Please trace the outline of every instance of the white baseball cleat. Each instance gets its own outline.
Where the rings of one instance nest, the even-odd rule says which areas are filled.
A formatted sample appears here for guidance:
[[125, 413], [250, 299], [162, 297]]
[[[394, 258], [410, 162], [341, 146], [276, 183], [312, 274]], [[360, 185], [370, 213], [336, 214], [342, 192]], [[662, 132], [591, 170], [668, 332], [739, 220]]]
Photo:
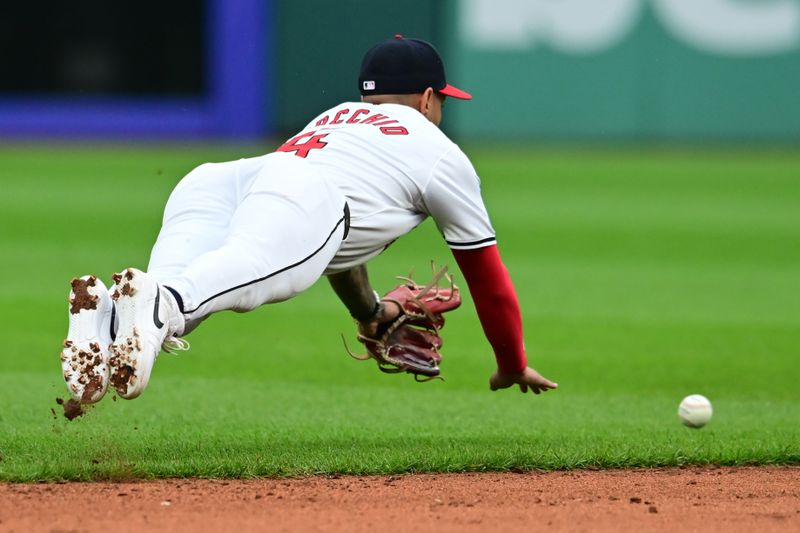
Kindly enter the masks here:
[[109, 346], [110, 381], [119, 396], [125, 399], [137, 398], [147, 386], [154, 363], [162, 348], [166, 351], [188, 349], [189, 343], [177, 337], [184, 330], [184, 318], [172, 294], [161, 286], [148, 274], [133, 268], [129, 268], [113, 276], [116, 283], [116, 288], [111, 297], [115, 301], [118, 326], [115, 342]]
[[64, 380], [73, 398], [81, 403], [88, 404], [98, 402], [106, 392], [109, 380], [109, 372], [108, 361], [109, 357], [108, 346], [112, 339], [112, 316], [113, 304], [108, 291], [103, 282], [96, 277], [87, 275], [80, 278], [72, 278], [69, 299], [69, 329], [60, 355]]

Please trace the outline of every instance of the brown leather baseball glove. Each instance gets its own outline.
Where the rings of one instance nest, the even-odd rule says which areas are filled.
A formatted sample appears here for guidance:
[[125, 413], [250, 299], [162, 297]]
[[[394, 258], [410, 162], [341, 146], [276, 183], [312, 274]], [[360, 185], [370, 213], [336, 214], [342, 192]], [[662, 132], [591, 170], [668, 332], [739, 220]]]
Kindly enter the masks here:
[[[461, 303], [460, 293], [443, 267], [426, 286], [417, 285], [411, 278], [398, 278], [405, 282], [388, 293], [380, 301], [385, 302], [394, 302], [401, 310], [399, 316], [390, 322], [379, 325], [375, 336], [367, 336], [360, 332], [357, 339], [365, 345], [367, 353], [362, 355], [355, 354], [347, 348], [351, 356], [360, 360], [375, 359], [380, 370], [387, 373], [396, 373], [407, 372], [413, 374], [417, 381], [426, 381], [439, 377], [441, 357], [439, 351], [443, 342], [440, 334], [445, 322], [443, 314], [457, 308]], [[444, 277], [449, 283], [449, 288], [440, 288], [438, 283]]]

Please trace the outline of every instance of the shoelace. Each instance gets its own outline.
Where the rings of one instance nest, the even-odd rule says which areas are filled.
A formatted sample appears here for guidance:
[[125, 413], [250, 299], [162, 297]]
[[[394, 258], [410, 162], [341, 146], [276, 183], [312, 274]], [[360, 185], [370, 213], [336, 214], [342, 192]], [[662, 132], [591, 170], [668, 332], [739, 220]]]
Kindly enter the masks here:
[[172, 336], [168, 336], [162, 344], [162, 350], [168, 353], [174, 353], [178, 351], [186, 351], [190, 349], [190, 343], [186, 340], [180, 337]]

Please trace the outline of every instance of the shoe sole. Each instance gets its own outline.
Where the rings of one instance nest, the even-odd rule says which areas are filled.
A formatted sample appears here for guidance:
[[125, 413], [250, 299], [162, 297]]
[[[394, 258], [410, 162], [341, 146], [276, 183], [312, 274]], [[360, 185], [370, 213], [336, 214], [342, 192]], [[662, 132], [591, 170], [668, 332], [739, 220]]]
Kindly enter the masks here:
[[145, 356], [142, 349], [143, 345], [141, 334], [135, 324], [143, 304], [150, 311], [153, 304], [146, 298], [142, 300], [140, 291], [145, 290], [140, 270], [126, 269], [121, 273], [113, 275], [117, 287], [111, 297], [115, 301], [118, 326], [115, 342], [110, 345], [109, 350], [110, 382], [122, 399], [132, 399], [138, 397], [146, 387], [157, 353], [150, 357]]
[[104, 315], [110, 313], [113, 306], [106, 287], [94, 275], [71, 279], [71, 288], [69, 296], [69, 325], [68, 336], [64, 341], [60, 357], [62, 365], [63, 377], [73, 398], [83, 404], [97, 403], [107, 391], [109, 380], [108, 353], [106, 347], [107, 343], [103, 341]]

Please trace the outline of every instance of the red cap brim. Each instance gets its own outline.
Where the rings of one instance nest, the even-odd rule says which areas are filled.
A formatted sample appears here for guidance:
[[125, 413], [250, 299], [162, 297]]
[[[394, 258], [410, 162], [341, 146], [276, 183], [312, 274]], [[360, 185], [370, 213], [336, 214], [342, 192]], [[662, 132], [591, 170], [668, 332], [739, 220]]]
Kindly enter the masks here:
[[442, 89], [437, 92], [453, 98], [468, 100], [472, 99], [472, 95], [453, 86], [448, 84]]

